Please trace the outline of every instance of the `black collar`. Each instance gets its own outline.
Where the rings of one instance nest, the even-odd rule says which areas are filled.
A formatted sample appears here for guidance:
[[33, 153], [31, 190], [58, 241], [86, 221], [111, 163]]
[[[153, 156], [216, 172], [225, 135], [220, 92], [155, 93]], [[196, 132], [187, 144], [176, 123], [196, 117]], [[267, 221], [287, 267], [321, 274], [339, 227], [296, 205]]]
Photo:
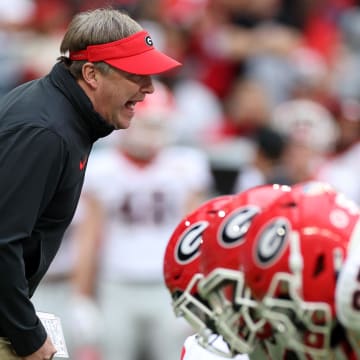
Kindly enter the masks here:
[[90, 137], [93, 142], [102, 137], [109, 135], [114, 129], [113, 125], [108, 124], [100, 114], [95, 111], [90, 100], [86, 94], [76, 81], [64, 64], [58, 62], [51, 71], [49, 75], [52, 82], [69, 100], [79, 114], [82, 123], [88, 132]]

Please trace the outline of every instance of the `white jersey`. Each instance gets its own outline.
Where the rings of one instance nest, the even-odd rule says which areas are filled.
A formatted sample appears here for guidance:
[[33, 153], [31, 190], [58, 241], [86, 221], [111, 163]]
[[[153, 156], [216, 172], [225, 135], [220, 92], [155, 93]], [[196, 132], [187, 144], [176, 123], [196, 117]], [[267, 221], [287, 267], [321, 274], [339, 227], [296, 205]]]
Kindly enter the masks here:
[[[212, 360], [229, 359], [229, 357], [218, 355], [206, 349], [200, 345], [197, 339], [197, 334], [190, 336], [185, 340], [182, 351], [180, 360]], [[227, 349], [227, 345], [224, 341], [221, 336], [217, 336], [214, 342], [212, 342], [212, 346], [216, 347], [216, 348], [225, 352], [226, 354]], [[245, 354], [240, 355], [236, 355], [230, 359], [239, 360], [249, 360], [249, 356]]]
[[[343, 326], [346, 332], [348, 341], [350, 343], [356, 358], [360, 358], [360, 265], [359, 242], [360, 228], [358, 224], [353, 233], [348, 249], [348, 255], [341, 269], [337, 279], [335, 294], [335, 303], [336, 317]], [[339, 347], [338, 352], [342, 351], [342, 347]]]
[[188, 198], [191, 194], [199, 192], [207, 192], [210, 188], [212, 179], [209, 164], [207, 158], [200, 150], [184, 147], [177, 147], [165, 148], [158, 156], [145, 166], [139, 166], [114, 147], [105, 147], [93, 152], [88, 164], [83, 191], [92, 193], [100, 200], [106, 212], [106, 223], [103, 236], [103, 258], [101, 270], [105, 279], [113, 280], [142, 281], [162, 281], [162, 266], [164, 253], [168, 240], [177, 224], [187, 212]]
[[337, 285], [335, 295], [337, 317], [346, 329], [354, 330], [360, 333], [360, 255], [357, 250], [357, 253], [351, 254], [346, 260], [342, 268], [337, 281]]

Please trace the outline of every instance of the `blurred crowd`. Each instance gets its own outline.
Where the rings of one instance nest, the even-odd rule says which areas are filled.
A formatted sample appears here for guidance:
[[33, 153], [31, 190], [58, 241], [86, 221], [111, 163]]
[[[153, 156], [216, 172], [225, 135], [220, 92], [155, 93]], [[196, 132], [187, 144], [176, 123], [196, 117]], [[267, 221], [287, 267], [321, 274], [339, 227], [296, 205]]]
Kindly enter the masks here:
[[[154, 227], [165, 224], [155, 216], [153, 223], [143, 214], [137, 214], [134, 209], [152, 211], [160, 217], [164, 208], [174, 216], [153, 239], [161, 239], [155, 256], [160, 260], [174, 225], [188, 212], [206, 199], [216, 195], [237, 193], [257, 185], [276, 183], [289, 185], [313, 179], [327, 182], [360, 204], [360, 164], [360, 71], [360, 2], [353, 0], [121, 0], [117, 1], [87, 0], [0, 0], [0, 96], [15, 86], [46, 74], [60, 56], [59, 47], [64, 30], [74, 13], [92, 8], [110, 6], [126, 11], [148, 30], [157, 46], [171, 56], [183, 63], [182, 67], [156, 78], [157, 86], [168, 89], [155, 98], [153, 105], [140, 111], [138, 116], [160, 121], [151, 121], [147, 129], [112, 136], [99, 142], [94, 161], [89, 158], [89, 174], [77, 219], [80, 223], [90, 213], [87, 228], [98, 225], [92, 234], [101, 234], [100, 213], [114, 217], [114, 204], [108, 205], [106, 198], [117, 197], [109, 190], [102, 195], [101, 190], [109, 186], [100, 179], [108, 175], [104, 157], [107, 151], [120, 146], [124, 155], [120, 175], [132, 186], [125, 190], [134, 195], [153, 180], [163, 192], [153, 191], [153, 208], [145, 201], [119, 196], [118, 211], [122, 210], [122, 225], [127, 220], [129, 226], [122, 236], [140, 237], [139, 244], [145, 244], [144, 234], [134, 235], [133, 230], [145, 223]], [[109, 269], [85, 264], [85, 271], [108, 281], [102, 293], [111, 292], [114, 302], [105, 306], [112, 311], [105, 317], [110, 323], [112, 316], [124, 317], [126, 312], [116, 316], [114, 311], [129, 290], [139, 299], [144, 295], [136, 289], [129, 289], [129, 283], [154, 290], [153, 302], [163, 303], [154, 286], [162, 282], [161, 270], [143, 260], [151, 250], [141, 245], [145, 254], [132, 254], [133, 249], [112, 246], [119, 254], [104, 251], [104, 258], [122, 259], [124, 265], [128, 259], [128, 268], [110, 270], [119, 277], [108, 278]], [[94, 286], [87, 279], [81, 289], [86, 298], [92, 298]], [[144, 267], [140, 274], [134, 274], [132, 259], [137, 256]], [[168, 204], [164, 184], [170, 184], [170, 198], [179, 208], [175, 210]], [[85, 247], [77, 251], [93, 259], [98, 252]], [[91, 310], [81, 318], [100, 320], [90, 303]], [[123, 286], [118, 295], [110, 286], [120, 278]], [[73, 271], [66, 256], [66, 267], [56, 271], [63, 275]], [[190, 200], [186, 204], [174, 202], [179, 193]], [[186, 329], [182, 330], [175, 348], [185, 339]], [[148, 318], [139, 322], [139, 328], [148, 329]], [[165, 304], [147, 312], [164, 311]], [[93, 245], [97, 250], [99, 236], [94, 236]], [[166, 135], [160, 122], [166, 117]], [[159, 178], [154, 175], [162, 171], [168, 175]], [[57, 280], [68, 280], [68, 276], [52, 277]], [[154, 160], [165, 151], [161, 161]], [[159, 171], [149, 170], [148, 163]], [[169, 354], [168, 359], [178, 359]]]
[[[360, 112], [359, 98], [360, 80], [357, 69], [360, 58], [360, 9], [356, 0], [323, 0], [319, 1], [287, 0], [162, 0], [122, 0], [116, 1], [82, 0], [15, 0], [0, 3], [0, 70], [1, 74], [0, 95], [20, 83], [47, 73], [59, 54], [58, 49], [61, 36], [72, 15], [76, 12], [97, 7], [110, 6], [125, 10], [138, 20], [150, 33], [158, 46], [183, 63], [183, 67], [158, 78], [172, 91], [175, 101], [173, 127], [176, 142], [201, 148], [209, 157], [215, 178], [215, 193], [237, 192], [253, 182], [267, 182], [275, 177], [283, 182], [292, 183], [314, 177], [333, 182], [359, 203], [360, 192], [352, 178], [353, 171], [358, 172], [352, 162], [356, 152]], [[339, 178], [337, 172], [344, 172]]]

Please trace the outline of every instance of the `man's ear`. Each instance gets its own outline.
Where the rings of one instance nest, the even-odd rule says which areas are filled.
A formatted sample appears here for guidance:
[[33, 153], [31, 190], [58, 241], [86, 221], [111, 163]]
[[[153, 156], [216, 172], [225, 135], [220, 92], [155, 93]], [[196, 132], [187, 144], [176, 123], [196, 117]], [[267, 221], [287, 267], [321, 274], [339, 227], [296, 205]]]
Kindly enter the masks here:
[[97, 71], [93, 63], [89, 62], [87, 62], [83, 65], [82, 69], [82, 73], [83, 79], [87, 85], [93, 89], [96, 89], [98, 85], [97, 78]]

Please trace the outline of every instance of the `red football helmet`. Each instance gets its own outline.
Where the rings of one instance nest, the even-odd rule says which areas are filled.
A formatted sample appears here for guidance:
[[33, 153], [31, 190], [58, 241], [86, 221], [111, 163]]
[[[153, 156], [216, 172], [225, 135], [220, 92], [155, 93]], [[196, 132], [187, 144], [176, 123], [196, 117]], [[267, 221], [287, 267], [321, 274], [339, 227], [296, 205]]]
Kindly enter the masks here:
[[212, 317], [212, 313], [198, 294], [197, 285], [202, 276], [199, 269], [200, 253], [203, 243], [202, 234], [212, 220], [223, 207], [234, 198], [231, 194], [213, 198], [203, 204], [194, 211], [186, 216], [178, 225], [170, 238], [165, 251], [163, 267], [163, 271], [165, 283], [172, 297], [172, 305], [176, 316], [182, 316], [194, 329], [200, 336], [203, 346], [207, 346], [208, 342], [207, 339], [213, 332]]
[[244, 278], [241, 270], [240, 253], [244, 244], [246, 234], [256, 216], [276, 199], [291, 190], [288, 186], [274, 185], [264, 185], [255, 187], [235, 195], [234, 199], [223, 207], [221, 212], [218, 212], [206, 230], [203, 235], [204, 242], [202, 246], [200, 261], [200, 268], [204, 276], [198, 287], [200, 295], [207, 300], [216, 320], [217, 331], [221, 334], [233, 353], [247, 353], [252, 352], [258, 333], [264, 330], [265, 321], [256, 318], [257, 303], [252, 299], [248, 288], [244, 287]]
[[285, 335], [289, 347], [310, 356], [329, 356], [331, 331], [335, 317], [335, 307], [334, 303], [336, 279], [347, 252], [347, 248], [355, 226], [359, 220], [359, 208], [351, 201], [328, 185], [320, 182], [306, 182], [293, 186], [293, 190], [282, 196], [255, 218], [246, 236], [240, 258], [246, 283], [255, 299], [264, 305], [262, 314], [277, 330]]

